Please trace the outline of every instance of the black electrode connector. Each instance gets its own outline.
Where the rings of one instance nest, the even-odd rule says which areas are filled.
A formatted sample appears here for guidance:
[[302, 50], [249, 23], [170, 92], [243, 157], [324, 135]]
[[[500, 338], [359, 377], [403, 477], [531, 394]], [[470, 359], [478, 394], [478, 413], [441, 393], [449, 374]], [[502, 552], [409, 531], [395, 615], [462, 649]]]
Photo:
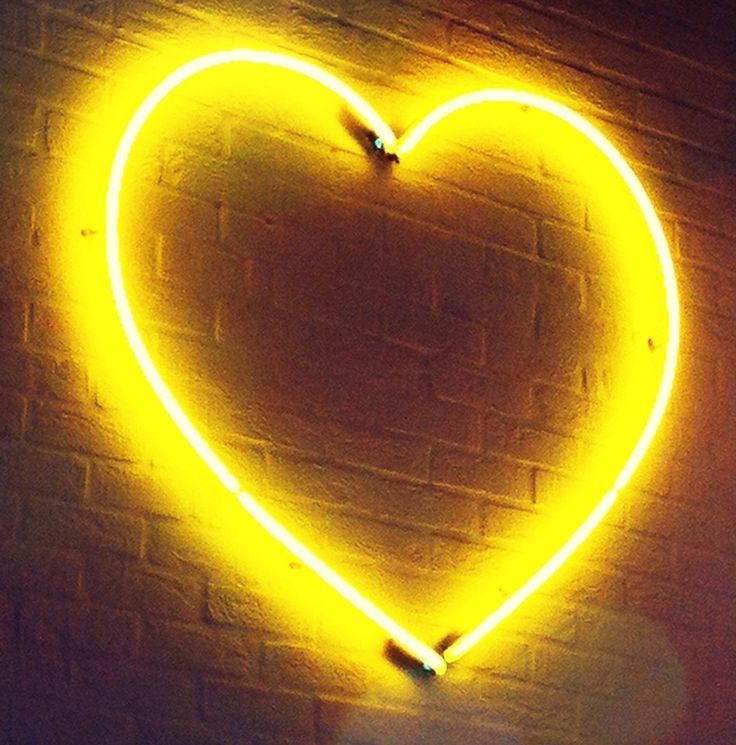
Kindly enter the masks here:
[[370, 141], [372, 150], [381, 154], [386, 160], [397, 164], [400, 162], [397, 154], [386, 151], [384, 141], [374, 132], [371, 131], [367, 132], [367, 136]]

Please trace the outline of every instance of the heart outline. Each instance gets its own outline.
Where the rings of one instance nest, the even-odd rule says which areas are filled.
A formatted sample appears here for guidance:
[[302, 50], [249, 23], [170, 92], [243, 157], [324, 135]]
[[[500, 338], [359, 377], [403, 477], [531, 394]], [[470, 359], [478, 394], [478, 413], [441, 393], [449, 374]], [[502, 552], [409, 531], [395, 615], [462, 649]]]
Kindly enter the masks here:
[[[115, 152], [107, 188], [105, 214], [106, 258], [114, 302], [127, 341], [146, 379], [189, 444], [223, 485], [264, 529], [362, 613], [384, 630], [400, 648], [439, 676], [445, 673], [448, 663], [458, 660], [514, 611], [559, 570], [602, 521], [641, 462], [661, 423], [673, 386], [679, 346], [680, 311], [674, 267], [662, 226], [645, 190], [625, 159], [600, 131], [569, 107], [536, 94], [510, 89], [485, 89], [459, 96], [436, 108], [399, 138], [369, 103], [338, 78], [310, 63], [285, 54], [249, 49], [234, 49], [207, 54], [182, 65], [163, 79], [144, 99], [129, 122]], [[381, 149], [389, 156], [402, 157], [408, 154], [436, 124], [461, 109], [485, 103], [513, 102], [546, 112], [570, 125], [601, 151], [626, 184], [643, 215], [654, 244], [664, 284], [668, 326], [665, 360], [657, 393], [646, 424], [618, 475], [586, 518], [557, 551], [498, 607], [439, 654], [385, 613], [312, 552], [241, 487], [238, 480], [206, 442], [166, 384], [155, 365], [140, 334], [126, 292], [122, 273], [119, 232], [120, 200], [128, 157], [144, 125], [159, 104], [183, 82], [203, 71], [231, 63], [251, 63], [287, 69], [311, 79], [334, 92], [382, 143]]]

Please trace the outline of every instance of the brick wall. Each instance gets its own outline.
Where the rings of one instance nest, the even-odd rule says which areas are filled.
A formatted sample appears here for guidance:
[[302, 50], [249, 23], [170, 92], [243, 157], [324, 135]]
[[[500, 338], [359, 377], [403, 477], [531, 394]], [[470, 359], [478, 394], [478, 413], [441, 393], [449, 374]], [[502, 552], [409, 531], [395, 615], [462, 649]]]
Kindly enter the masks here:
[[[727, 2], [673, 3], [637, 0], [294, 2], [92, 0], [4, 1], [0, 18], [0, 744], [327, 744], [722, 745], [736, 741], [736, 542], [734, 534], [736, 303], [736, 14]], [[309, 58], [347, 80], [399, 131], [447, 97], [481, 87], [518, 85], [564, 101], [599, 125], [634, 166], [659, 211], [675, 258], [683, 306], [683, 351], [669, 414], [644, 465], [605, 522], [567, 569], [440, 680], [424, 677], [386, 651], [384, 637], [254, 527], [176, 435], [134, 367], [112, 314], [102, 259], [104, 177], [127, 113], [175, 62], [221, 46], [271, 47]], [[637, 394], [651, 383], [625, 361], [657, 354], [658, 321], [647, 318], [646, 262], [627, 251], [642, 234], [611, 210], [617, 189], [583, 146], [529, 111], [460, 118], [398, 166], [381, 162], [358, 125], [314, 86], [225, 70], [173, 97], [135, 152], [123, 204], [123, 259], [133, 304], [153, 356], [194, 419], [244, 484], [295, 531], [402, 622], [432, 644], [480, 619], [527, 575], [595, 501], [597, 485], [630, 444]]]

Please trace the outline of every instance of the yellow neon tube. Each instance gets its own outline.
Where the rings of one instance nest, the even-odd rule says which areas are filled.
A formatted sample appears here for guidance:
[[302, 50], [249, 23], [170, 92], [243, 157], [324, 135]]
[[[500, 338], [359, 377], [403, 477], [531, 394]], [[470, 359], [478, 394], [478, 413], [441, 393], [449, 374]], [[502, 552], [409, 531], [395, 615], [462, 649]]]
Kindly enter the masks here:
[[[168, 76], [147, 96], [130, 121], [116, 152], [109, 180], [106, 202], [106, 230], [108, 270], [114, 301], [130, 346], [144, 374], [168, 413], [196, 452], [251, 516], [278, 541], [308, 566], [343, 597], [389, 634], [401, 648], [438, 674], [445, 673], [447, 663], [460, 658], [517, 608], [559, 569], [601, 522], [636, 469], [649, 446], [662, 419], [673, 384], [679, 340], [679, 306], [673, 266], [666, 240], [657, 216], [641, 184], [616, 148], [591, 124], [567, 107], [536, 95], [507, 89], [490, 89], [461, 96], [439, 107], [397, 141], [395, 134], [370, 105], [349, 87], [330, 74], [310, 64], [286, 55], [245, 49], [238, 49], [210, 54], [187, 63]], [[519, 589], [474, 628], [455, 641], [441, 656], [399, 625], [329, 567], [277, 521], [242, 488], [238, 481], [205, 441], [161, 377], [140, 335], [126, 293], [120, 261], [119, 220], [120, 198], [127, 162], [135, 142], [148, 119], [162, 101], [183, 82], [206, 69], [237, 62], [267, 65], [287, 69], [316, 81], [338, 95], [382, 142], [382, 147], [389, 155], [406, 156], [435, 125], [454, 112], [480, 103], [509, 102], [534, 107], [561, 119], [586, 137], [607, 157], [635, 198], [653, 238], [663, 278], [668, 316], [668, 336], [664, 369], [656, 398], [648, 420], [633, 450], [621, 471], [589, 516], [556, 553]]]
[[258, 523], [347, 600], [388, 633], [399, 646], [429, 669], [440, 675], [446, 671], [446, 664], [442, 656], [426, 645], [388, 616], [302, 544], [240, 487], [239, 482], [206, 442], [174, 396], [158, 371], [144, 343], [134, 318], [125, 288], [120, 260], [119, 220], [120, 214], [120, 198], [127, 164], [132, 148], [146, 122], [161, 102], [182, 83], [200, 72], [223, 65], [237, 62], [267, 65], [284, 68], [313, 79], [338, 95], [389, 148], [394, 146], [396, 137], [371, 106], [349, 87], [330, 74], [308, 63], [280, 54], [242, 49], [214, 53], [189, 62], [165, 78], [146, 98], [135, 113], [127, 127], [116, 152], [109, 180], [106, 202], [106, 231], [108, 272], [115, 304], [127, 339], [144, 374], [168, 413], [196, 452], [211, 469], [227, 490], [236, 495], [240, 503]]
[[405, 157], [434, 126], [450, 115], [467, 107], [487, 103], [515, 103], [541, 110], [563, 121], [584, 136], [603, 153], [620, 176], [635, 199], [653, 239], [664, 286], [668, 319], [668, 334], [663, 371], [655, 401], [649, 417], [631, 453], [611, 486], [590, 514], [548, 561], [496, 609], [482, 620], [476, 627], [463, 634], [443, 652], [448, 663], [456, 661], [476, 645], [545, 583], [573, 554], [603, 520], [636, 470], [649, 447], [661, 422], [672, 391], [677, 363], [680, 331], [680, 313], [677, 287], [673, 263], [665, 235], [655, 211], [641, 183], [623, 157], [604, 135], [580, 115], [564, 105], [531, 93], [509, 89], [489, 89], [474, 92], [458, 97], [438, 107], [402, 136], [397, 143], [396, 154]]

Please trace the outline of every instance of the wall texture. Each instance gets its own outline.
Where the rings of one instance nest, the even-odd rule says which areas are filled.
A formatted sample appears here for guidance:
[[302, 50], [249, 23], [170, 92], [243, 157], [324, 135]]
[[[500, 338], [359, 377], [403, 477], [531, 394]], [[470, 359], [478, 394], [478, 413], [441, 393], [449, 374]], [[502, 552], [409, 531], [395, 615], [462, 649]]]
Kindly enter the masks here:
[[[726, 0], [686, 4], [661, 0], [371, 1], [3, 0], [0, 14], [0, 744], [240, 744], [727, 745], [736, 741], [736, 387], [736, 12]], [[102, 194], [116, 138], [141, 95], [177, 63], [200, 52], [234, 45], [278, 49], [310, 59], [341, 76], [372, 102], [398, 132], [449, 96], [483, 87], [516, 85], [559, 99], [592, 119], [630, 160], [661, 215], [675, 259], [683, 305], [683, 346], [673, 400], [651, 453], [609, 517], [568, 568], [442, 679], [425, 676], [387, 650], [382, 635], [259, 533], [173, 432], [133, 366], [110, 308], [104, 265]], [[551, 123], [519, 108], [460, 119], [399, 165], [383, 162], [360, 128], [330, 97], [300, 81], [243, 70], [213, 76], [171, 98], [135, 153], [122, 207], [123, 264], [144, 336], [173, 389], [243, 483], [301, 536], [385, 608], [432, 644], [478, 620], [519, 584], [591, 505], [630, 443], [662, 328], [646, 315], [650, 293], [638, 229], [624, 218], [625, 202], [590, 152]]]

